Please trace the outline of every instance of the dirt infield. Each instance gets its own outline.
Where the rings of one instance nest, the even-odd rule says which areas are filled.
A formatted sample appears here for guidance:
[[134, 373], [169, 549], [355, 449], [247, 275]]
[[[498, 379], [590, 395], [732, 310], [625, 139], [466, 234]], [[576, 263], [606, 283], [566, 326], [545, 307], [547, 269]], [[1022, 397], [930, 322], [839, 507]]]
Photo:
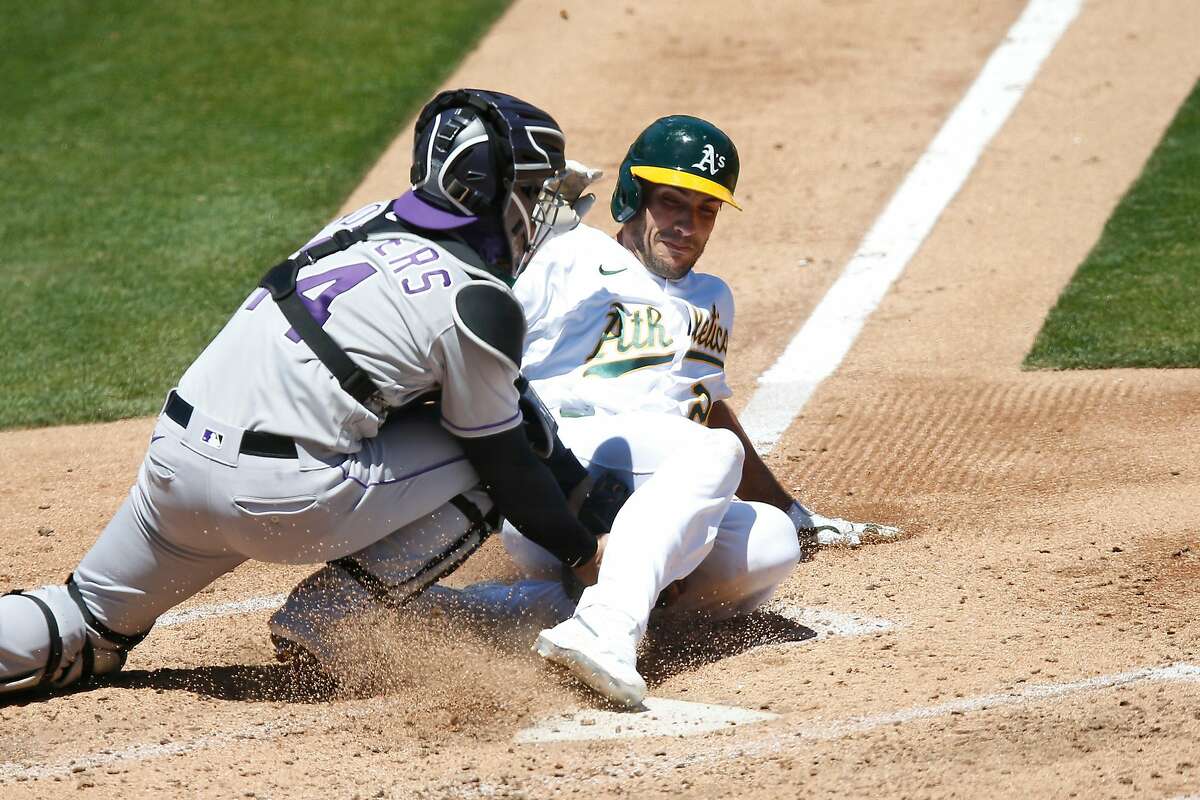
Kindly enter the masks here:
[[[1042, 320], [1200, 73], [1200, 5], [1188, 0], [1091, 0], [1063, 37], [1022, 101], [833, 377], [822, 385], [771, 455], [770, 463], [817, 508], [842, 515], [901, 522], [911, 535], [899, 544], [821, 553], [784, 584], [779, 605], [848, 612], [896, 623], [876, 633], [761, 645], [786, 625], [766, 614], [741, 627], [659, 632], [644, 661], [654, 697], [733, 706], [776, 715], [767, 721], [699, 735], [522, 745], [513, 735], [548, 716], [568, 714], [585, 700], [523, 655], [430, 623], [384, 628], [363, 698], [306, 697], [271, 660], [262, 610], [163, 626], [131, 655], [127, 671], [110, 687], [0, 709], [0, 795], [28, 799], [71, 788], [92, 797], [597, 797], [1175, 797], [1199, 793], [1200, 645], [1200, 462], [1200, 371], [1025, 373], [1018, 368]], [[572, 155], [613, 172], [630, 138], [655, 116], [681, 111], [711, 118], [730, 132], [742, 153], [744, 214], [725, 213], [701, 266], [730, 280], [739, 301], [730, 372], [741, 404], [820, 298], [1025, 5], [1021, 0], [865, 0], [740, 3], [734, 20], [727, 2], [613, 4], [519, 0], [447, 84], [482, 85], [517, 92], [553, 111], [569, 134]], [[108, 425], [0, 433], [0, 587], [62, 579], [121, 501], [140, 459], [152, 422], [133, 420]], [[254, 565], [241, 568], [183, 606], [184, 610], [286, 591], [307, 569]], [[406, 173], [408, 139], [402, 138], [347, 205], [395, 193]], [[509, 575], [501, 554], [490, 544], [453, 581]]]

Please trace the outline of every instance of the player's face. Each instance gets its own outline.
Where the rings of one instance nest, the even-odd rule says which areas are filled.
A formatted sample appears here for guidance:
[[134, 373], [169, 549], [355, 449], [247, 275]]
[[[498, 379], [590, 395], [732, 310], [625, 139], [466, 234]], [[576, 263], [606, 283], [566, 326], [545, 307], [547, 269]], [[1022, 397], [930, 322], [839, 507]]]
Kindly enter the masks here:
[[621, 242], [635, 254], [650, 272], [668, 279], [679, 279], [691, 270], [704, 250], [722, 204], [720, 200], [699, 192], [661, 184], [644, 183], [644, 198], [643, 207], [621, 232]]

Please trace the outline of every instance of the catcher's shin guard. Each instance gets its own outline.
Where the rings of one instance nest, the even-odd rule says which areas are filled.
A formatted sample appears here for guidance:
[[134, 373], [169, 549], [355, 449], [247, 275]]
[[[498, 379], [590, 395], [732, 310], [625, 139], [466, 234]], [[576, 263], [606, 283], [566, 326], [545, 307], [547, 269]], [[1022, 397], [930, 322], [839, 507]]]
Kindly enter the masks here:
[[489, 497], [481, 490], [474, 489], [459, 495], [436, 511], [354, 554], [331, 562], [298, 584], [268, 623], [278, 658], [287, 662], [293, 652], [308, 653], [326, 672], [337, 668], [338, 651], [334, 633], [341, 622], [365, 611], [381, 608], [400, 609], [441, 578], [456, 570], [500, 524]]
[[39, 690], [59, 689], [117, 671], [124, 665], [128, 651], [145, 636], [126, 636], [107, 629], [88, 609], [72, 579], [64, 585], [47, 586], [31, 591], [16, 590], [0, 597], [0, 696]]

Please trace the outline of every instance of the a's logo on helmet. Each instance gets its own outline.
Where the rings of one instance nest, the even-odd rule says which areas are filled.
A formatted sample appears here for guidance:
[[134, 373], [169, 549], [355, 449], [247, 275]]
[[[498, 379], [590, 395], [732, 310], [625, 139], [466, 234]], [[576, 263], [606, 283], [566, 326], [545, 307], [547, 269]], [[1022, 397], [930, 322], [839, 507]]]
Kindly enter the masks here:
[[703, 150], [703, 154], [699, 161], [691, 166], [706, 171], [715, 176], [720, 168], [724, 168], [726, 159], [723, 155], [718, 156], [712, 144], [705, 144]]

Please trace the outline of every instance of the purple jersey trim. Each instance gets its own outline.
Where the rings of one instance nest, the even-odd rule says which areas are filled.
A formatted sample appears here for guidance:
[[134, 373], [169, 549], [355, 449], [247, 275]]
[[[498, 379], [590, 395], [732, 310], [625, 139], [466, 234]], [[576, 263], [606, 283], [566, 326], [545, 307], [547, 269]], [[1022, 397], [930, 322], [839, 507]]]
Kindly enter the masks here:
[[365, 482], [356, 477], [350, 475], [345, 465], [341, 467], [345, 479], [353, 481], [365, 488], [372, 486], [385, 485], [406, 481], [441, 468], [445, 466], [465, 460], [465, 455], [456, 456], [407, 474], [394, 478], [373, 482]]
[[395, 200], [392, 205], [392, 210], [399, 218], [422, 228], [434, 230], [447, 230], [462, 227], [478, 221], [476, 216], [462, 216], [448, 212], [434, 206], [418, 197], [413, 191], [409, 191]]
[[441, 420], [449, 427], [458, 431], [471, 432], [495, 428], [505, 425], [512, 422], [522, 416], [519, 409], [515, 414], [504, 420], [494, 423], [472, 427], [466, 427], [457, 425], [443, 415]]

